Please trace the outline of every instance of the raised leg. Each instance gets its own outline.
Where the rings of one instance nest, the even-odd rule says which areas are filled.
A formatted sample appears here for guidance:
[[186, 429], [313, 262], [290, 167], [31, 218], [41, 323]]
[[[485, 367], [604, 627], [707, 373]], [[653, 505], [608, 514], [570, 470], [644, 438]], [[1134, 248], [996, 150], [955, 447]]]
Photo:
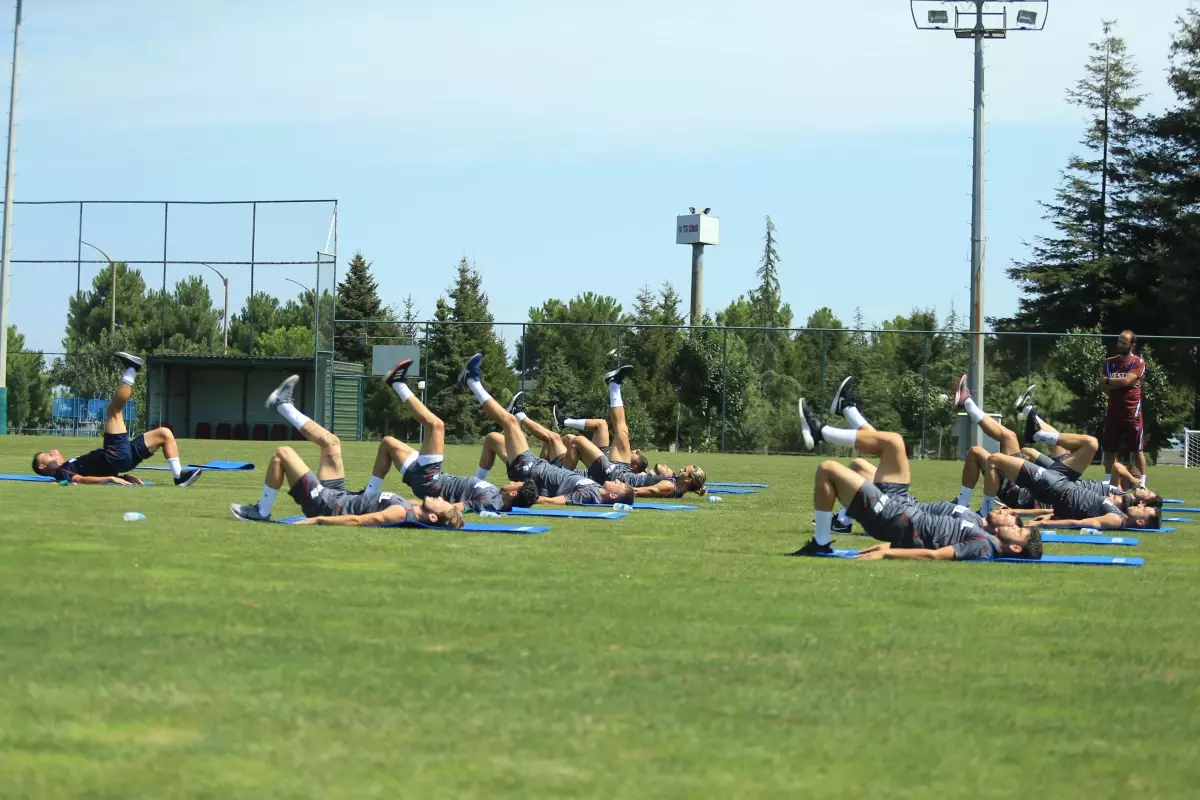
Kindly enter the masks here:
[[124, 409], [132, 394], [132, 384], [122, 381], [112, 396], [106, 410], [106, 415], [103, 428], [105, 434], [119, 434], [128, 433], [123, 417]]
[[161, 448], [166, 459], [179, 459], [178, 445], [173, 433], [168, 428], [160, 427], [147, 432], [143, 437], [148, 450], [153, 454]]
[[866, 480], [861, 474], [833, 460], [825, 460], [819, 465], [814, 482], [814, 509], [819, 512], [832, 512], [837, 501], [848, 508], [856, 493]]
[[610, 407], [610, 417], [612, 429], [612, 439], [610, 447], [610, 459], [617, 462], [629, 463], [632, 456], [632, 450], [629, 431], [623, 406]]
[[445, 425], [443, 420], [426, 407], [416, 395], [409, 391], [404, 401], [413, 415], [425, 429], [426, 434], [420, 448], [420, 455], [443, 455], [444, 451]]
[[911, 484], [911, 476], [903, 439], [898, 433], [869, 430], [865, 427], [857, 430], [854, 447], [861, 453], [879, 457], [880, 463], [876, 470], [875, 482]]
[[479, 467], [485, 471], [490, 471], [498, 456], [507, 465], [509, 457], [504, 436], [493, 431], [484, 437], [479, 463]]

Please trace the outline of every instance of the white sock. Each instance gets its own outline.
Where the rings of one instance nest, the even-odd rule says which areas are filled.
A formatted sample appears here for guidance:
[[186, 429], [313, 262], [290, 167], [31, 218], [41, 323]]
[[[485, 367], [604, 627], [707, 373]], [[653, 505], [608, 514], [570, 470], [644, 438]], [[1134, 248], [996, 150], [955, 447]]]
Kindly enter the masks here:
[[567, 418], [563, 421], [564, 426], [570, 428], [582, 431], [586, 431], [586, 419]]
[[836, 518], [839, 524], [843, 526], [848, 526], [852, 524], [853, 520], [848, 515], [847, 509], [843, 508], [838, 513]]
[[831, 511], [815, 511], [815, 530], [813, 538], [818, 545], [827, 545], [831, 543], [832, 535], [831, 530], [834, 513]]
[[1058, 443], [1058, 432], [1040, 429], [1034, 434], [1034, 441], [1053, 445]]
[[384, 482], [384, 478], [372, 475], [369, 480], [364, 493], [367, 496], [374, 496], [380, 494]]
[[181, 478], [181, 465], [179, 457], [173, 458], [166, 458], [174, 478]]
[[394, 389], [402, 401], [406, 402], [415, 395], [414, 394], [404, 381], [392, 384]]
[[996, 502], [996, 498], [993, 496], [988, 496], [984, 495], [983, 502], [981, 509], [981, 515], [986, 516], [993, 508]]
[[522, 411], [517, 411], [514, 416], [517, 420], [522, 422], [527, 419], [527, 414]]
[[481, 405], [492, 399], [491, 396], [482, 385], [480, 381], [468, 378], [466, 382], [468, 387]]
[[623, 407], [623, 401], [621, 391], [621, 384], [614, 381], [608, 384], [610, 401], [610, 407], [612, 408]]
[[826, 424], [821, 430], [821, 434], [824, 440], [832, 444], [850, 447], [854, 447], [857, 436], [857, 431], [853, 429], [835, 428]]
[[973, 422], [977, 424], [985, 418], [986, 414], [975, 402], [972, 397], [967, 397], [964, 403], [964, 408]]
[[276, 410], [281, 416], [298, 430], [302, 430], [305, 424], [312, 420], [297, 410], [293, 404], [289, 403], [282, 403], [277, 406]]
[[969, 505], [973, 493], [973, 489], [965, 486], [961, 486], [959, 495], [956, 501], [957, 505], [965, 506]]
[[129, 367], [125, 369], [121, 379], [121, 382], [128, 385], [133, 386], [136, 380], [137, 370], [132, 367]]
[[1143, 474], [1140, 479], [1140, 487], [1145, 488], [1147, 487], [1147, 476]]
[[1033, 412], [1033, 407], [1030, 405], [1028, 405], [1023, 408], [1018, 416], [1023, 421], [1027, 418], [1029, 414]]
[[849, 422], [854, 429], [858, 429], [868, 425], [867, 421], [856, 406], [846, 406], [843, 411], [844, 418]]
[[490, 472], [490, 469], [485, 467], [480, 466], [476, 469], [475, 477], [481, 480], [486, 480]]
[[268, 486], [264, 485], [263, 491], [258, 502], [258, 509], [261, 515], [269, 518], [275, 501], [280, 489], [275, 489]]

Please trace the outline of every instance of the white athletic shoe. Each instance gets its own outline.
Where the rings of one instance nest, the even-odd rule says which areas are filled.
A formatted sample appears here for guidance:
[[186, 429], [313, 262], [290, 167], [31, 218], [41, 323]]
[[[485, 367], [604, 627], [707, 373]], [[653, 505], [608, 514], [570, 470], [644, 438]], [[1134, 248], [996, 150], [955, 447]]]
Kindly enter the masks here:
[[1014, 403], [1014, 409], [1020, 412], [1024, 410], [1026, 407], [1031, 405], [1033, 393], [1036, 388], [1036, 383], [1026, 388], [1018, 397]]
[[812, 450], [817, 442], [822, 441], [821, 430], [821, 422], [811, 411], [807, 406], [803, 397], [798, 401], [798, 409], [801, 421], [801, 433], [806, 450]]
[[970, 392], [967, 386], [968, 374], [963, 374], [958, 381], [955, 388], [953, 396], [953, 408], [958, 409], [962, 409], [966, 401], [970, 396]]
[[280, 405], [286, 403], [292, 403], [293, 392], [300, 379], [299, 375], [292, 375], [281, 383], [268, 397], [265, 405], [268, 409], [275, 410]]

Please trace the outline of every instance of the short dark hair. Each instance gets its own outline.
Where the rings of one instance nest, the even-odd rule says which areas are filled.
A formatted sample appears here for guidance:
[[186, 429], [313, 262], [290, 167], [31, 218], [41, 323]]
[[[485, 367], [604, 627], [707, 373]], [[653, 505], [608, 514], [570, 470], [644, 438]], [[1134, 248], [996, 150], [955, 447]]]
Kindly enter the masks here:
[[1157, 528], [1161, 527], [1161, 511], [1158, 509], [1153, 509], [1150, 516], [1146, 521], [1145, 528]]
[[[1015, 521], [1015, 526], [1019, 528], [1024, 528], [1025, 524], [1023, 518], [1019, 515], [1014, 515]], [[1039, 538], [1040, 540], [1040, 533]]]
[[637, 453], [632, 456], [631, 461], [631, 470], [636, 473], [643, 472], [647, 469], [648, 461], [644, 455]]
[[628, 504], [633, 504], [636, 496], [635, 488], [632, 486], [626, 485], [621, 497], [619, 501]]
[[1163, 504], [1163, 499], [1161, 495], [1151, 492], [1151, 497], [1143, 501], [1147, 506], [1155, 508], [1161, 508]]
[[38, 452], [33, 456], [32, 465], [32, 469], [35, 474], [42, 476], [47, 476], [51, 474], [43, 471], [39, 466], [38, 461], [39, 457], [46, 453]]
[[532, 506], [536, 503], [538, 496], [538, 489], [534, 480], [530, 479], [523, 482], [513, 500], [512, 504], [514, 507], [527, 508]]
[[1032, 528], [1026, 541], [1022, 548], [1019, 557], [1036, 560], [1042, 558], [1043, 554], [1043, 543], [1040, 529], [1036, 528]]
[[1137, 337], [1135, 333], [1130, 329], [1126, 329], [1119, 334], [1119, 337], [1129, 333], [1131, 340], [1131, 344], [1136, 345], [1137, 341]]

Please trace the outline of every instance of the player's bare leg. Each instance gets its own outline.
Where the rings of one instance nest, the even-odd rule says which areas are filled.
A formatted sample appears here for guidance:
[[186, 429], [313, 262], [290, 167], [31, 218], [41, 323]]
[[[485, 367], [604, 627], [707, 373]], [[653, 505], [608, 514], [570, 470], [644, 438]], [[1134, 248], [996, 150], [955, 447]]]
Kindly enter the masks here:
[[308, 440], [320, 447], [320, 461], [317, 473], [318, 480], [333, 480], [345, 477], [340, 438], [300, 412], [293, 404], [293, 393], [300, 376], [293, 375], [281, 383], [279, 387], [270, 394], [265, 405], [280, 414]]
[[1084, 435], [1059, 432], [1047, 424], [1031, 409], [1027, 418], [1026, 439], [1058, 447], [1070, 452], [1062, 460], [1062, 464], [1073, 471], [1079, 473], [1085, 472], [1099, 450], [1099, 442], [1095, 437]]

